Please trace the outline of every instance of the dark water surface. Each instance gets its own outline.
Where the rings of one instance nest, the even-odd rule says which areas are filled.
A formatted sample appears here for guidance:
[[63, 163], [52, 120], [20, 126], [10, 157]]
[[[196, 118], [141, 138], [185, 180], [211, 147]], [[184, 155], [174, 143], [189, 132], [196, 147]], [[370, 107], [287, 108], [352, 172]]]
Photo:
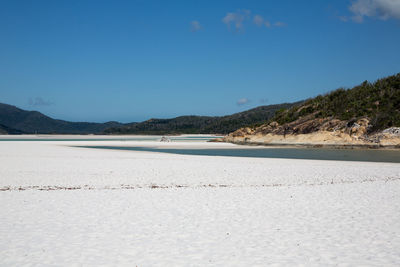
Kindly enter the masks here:
[[216, 149], [186, 149], [164, 148], [142, 147], [103, 146], [84, 146], [88, 148], [104, 149], [125, 150], [137, 151], [156, 152], [186, 155], [221, 156], [236, 157], [276, 158], [299, 159], [328, 160], [353, 161], [382, 162], [400, 163], [400, 151], [398, 150], [349, 149], [301, 148], [238, 148]]

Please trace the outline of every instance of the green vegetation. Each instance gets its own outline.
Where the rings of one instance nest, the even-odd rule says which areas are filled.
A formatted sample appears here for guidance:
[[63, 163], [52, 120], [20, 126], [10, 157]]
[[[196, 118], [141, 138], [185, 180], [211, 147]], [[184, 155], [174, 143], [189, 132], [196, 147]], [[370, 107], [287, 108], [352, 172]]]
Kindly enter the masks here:
[[372, 132], [395, 126], [400, 126], [400, 73], [381, 79], [373, 83], [365, 82], [351, 89], [339, 89], [324, 95], [295, 103], [287, 103], [275, 105], [262, 106], [246, 111], [222, 117], [192, 116], [185, 116], [169, 119], [153, 119], [138, 123], [121, 124], [117, 122], [99, 123], [71, 122], [53, 119], [35, 111], [25, 111], [10, 105], [0, 104], [0, 133], [18, 134], [23, 133], [43, 133], [74, 134], [102, 133], [109, 134], [157, 134], [161, 135], [168, 134], [226, 134], [247, 126], [254, 128], [276, 120], [280, 125], [295, 121], [306, 116], [311, 120], [317, 118], [333, 118], [345, 121], [352, 122], [365, 117], [369, 119], [371, 126], [367, 129]]
[[30, 134], [34, 133], [47, 134], [99, 134], [103, 133], [108, 134], [157, 134], [161, 135], [170, 134], [197, 134], [202, 133], [207, 134], [211, 133], [220, 134], [226, 134], [246, 125], [259, 124], [266, 122], [274, 115], [276, 110], [293, 106], [293, 104], [288, 103], [276, 105], [262, 106], [246, 111], [222, 117], [192, 116], [185, 116], [169, 119], [153, 119], [138, 123], [123, 124], [116, 122], [98, 123], [76, 122], [70, 122], [51, 118], [36, 111], [26, 111], [10, 105], [0, 103], [0, 133], [5, 134], [18, 134], [25, 133]]
[[0, 134], [21, 134], [25, 133], [19, 130], [13, 129], [4, 125], [0, 124]]
[[219, 117], [197, 116], [185, 116], [169, 119], [151, 119], [140, 123], [130, 124], [119, 127], [115, 127], [107, 129], [103, 132], [107, 134], [156, 134], [160, 135], [171, 134], [226, 134], [248, 125], [252, 125], [256, 124], [260, 125], [264, 123], [274, 116], [276, 111], [283, 108], [287, 108], [299, 103], [285, 103], [283, 104], [262, 106], [246, 111], [226, 116]]
[[276, 121], [280, 124], [292, 122], [307, 115], [316, 118], [325, 118], [329, 117], [347, 121], [353, 121], [360, 118], [365, 117], [369, 118], [372, 126], [369, 131], [373, 132], [395, 126], [400, 126], [400, 73], [378, 80], [372, 84], [367, 81], [351, 89], [345, 89], [341, 88], [324, 95], [320, 95], [314, 98], [306, 100], [303, 104], [287, 109], [282, 109], [276, 112], [276, 116], [269, 121]]
[[3, 134], [20, 134], [24, 133], [28, 134], [32, 134], [36, 133], [41, 134], [98, 134], [107, 128], [123, 125], [116, 122], [99, 123], [77, 122], [70, 122], [51, 118], [37, 111], [28, 111], [20, 109], [14, 106], [0, 103], [0, 132]]

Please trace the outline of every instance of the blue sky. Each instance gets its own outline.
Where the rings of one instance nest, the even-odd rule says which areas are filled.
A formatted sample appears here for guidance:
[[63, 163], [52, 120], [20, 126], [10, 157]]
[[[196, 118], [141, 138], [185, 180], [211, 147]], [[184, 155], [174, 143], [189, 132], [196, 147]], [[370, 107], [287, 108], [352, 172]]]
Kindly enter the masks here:
[[141, 121], [151, 118], [165, 118], [183, 115], [227, 115], [261, 105], [295, 101], [318, 95], [340, 87], [351, 87], [365, 80], [372, 80], [400, 72], [400, 0], [326, 0], [290, 1], [286, 0], [266, 1], [95, 1], [38, 1], [1, 0], [0, 5], [0, 102], [12, 104], [24, 109], [40, 111], [55, 118], [77, 121], [104, 121], [115, 120], [124, 122]]

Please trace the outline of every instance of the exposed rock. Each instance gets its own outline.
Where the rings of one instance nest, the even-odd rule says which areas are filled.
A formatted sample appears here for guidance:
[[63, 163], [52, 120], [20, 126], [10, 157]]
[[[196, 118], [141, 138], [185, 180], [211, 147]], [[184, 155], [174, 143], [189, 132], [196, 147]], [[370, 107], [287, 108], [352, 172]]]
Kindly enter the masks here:
[[254, 131], [250, 128], [248, 127], [244, 127], [246, 128], [241, 128], [238, 130], [232, 133], [232, 136], [235, 137], [242, 137], [248, 135], [253, 134]]
[[268, 125], [271, 126], [273, 128], [277, 128], [279, 125], [280, 124], [275, 121], [272, 122]]
[[387, 129], [386, 129], [382, 131], [382, 133], [386, 134], [397, 135], [395, 136], [400, 136], [400, 127], [392, 127]]
[[346, 132], [350, 133], [348, 134], [350, 135], [358, 139], [358, 138], [362, 138], [367, 136], [368, 131], [370, 128], [370, 122], [368, 118], [362, 118], [352, 123], [350, 127], [347, 127]]
[[251, 129], [240, 129], [224, 138], [225, 141], [251, 144], [301, 144], [322, 145], [329, 144], [349, 146], [357, 145], [377, 147], [386, 146], [400, 148], [400, 128], [395, 128], [400, 126], [400, 72], [398, 74], [378, 80], [373, 83], [365, 82], [350, 89], [339, 89], [323, 95], [308, 99], [299, 105], [295, 105], [288, 109], [282, 109], [277, 111], [274, 117], [267, 123]]
[[345, 121], [332, 118], [316, 118], [312, 115], [302, 117], [295, 121], [281, 125], [276, 122], [262, 125], [254, 129], [250, 128], [242, 128], [224, 137], [223, 140], [226, 142], [256, 144], [275, 144], [312, 145], [365, 146], [363, 145], [376, 147], [385, 146], [396, 147], [400, 145], [400, 128], [393, 127], [385, 130], [379, 133], [368, 134], [371, 127], [369, 118], [363, 118], [356, 120]]

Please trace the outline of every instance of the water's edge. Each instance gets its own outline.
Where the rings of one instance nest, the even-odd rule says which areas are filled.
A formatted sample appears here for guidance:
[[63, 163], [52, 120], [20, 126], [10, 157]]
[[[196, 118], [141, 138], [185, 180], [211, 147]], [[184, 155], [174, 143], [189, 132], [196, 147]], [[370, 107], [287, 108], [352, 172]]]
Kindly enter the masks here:
[[[301, 148], [311, 148], [334, 149], [362, 149], [385, 150], [396, 150], [400, 151], [400, 146], [396, 145], [391, 145], [369, 144], [323, 144], [315, 143], [317, 144], [307, 143], [299, 143], [295, 144], [291, 143], [267, 143], [259, 142], [237, 141], [223, 141], [223, 143], [230, 143], [238, 145], [254, 146], [269, 147], [278, 147]], [[212, 139], [207, 142], [222, 142], [217, 139]]]
[[400, 151], [396, 150], [376, 150], [360, 149], [354, 150], [334, 149], [312, 148], [230, 148], [200, 148], [196, 149], [192, 148], [168, 148], [128, 146], [75, 146], [80, 147], [96, 149], [103, 149], [124, 150], [140, 152], [153, 152], [174, 154], [183, 155], [210, 156], [239, 157], [268, 158], [302, 159], [321, 160], [355, 161], [377, 162], [400, 163]]

